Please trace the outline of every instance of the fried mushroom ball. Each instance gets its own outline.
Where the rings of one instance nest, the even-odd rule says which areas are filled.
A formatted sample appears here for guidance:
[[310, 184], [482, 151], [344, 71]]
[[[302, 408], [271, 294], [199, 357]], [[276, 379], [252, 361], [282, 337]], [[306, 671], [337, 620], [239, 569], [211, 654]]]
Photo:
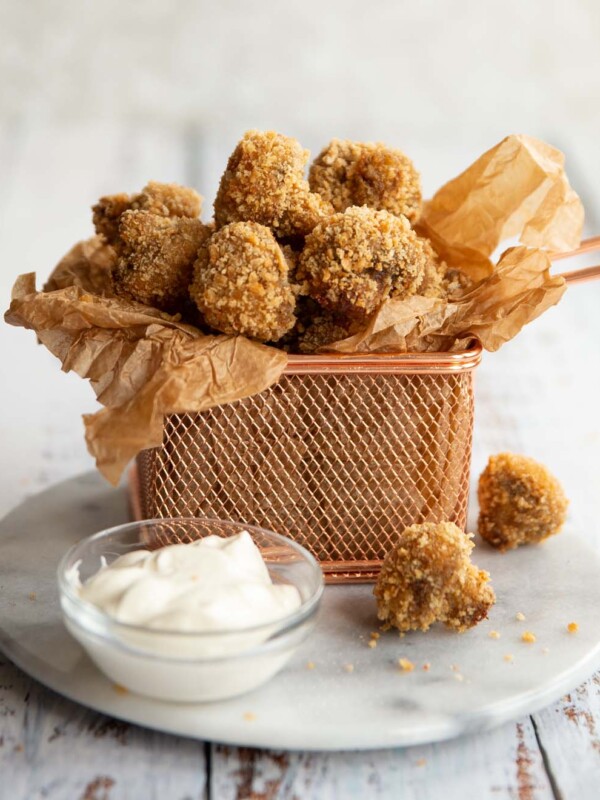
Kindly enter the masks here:
[[263, 342], [279, 340], [296, 322], [295, 313], [296, 295], [288, 280], [289, 266], [282, 250], [269, 229], [255, 222], [238, 222], [227, 225], [216, 232], [200, 249], [190, 293], [208, 325], [226, 334], [242, 334]]
[[309, 184], [312, 191], [317, 193], [337, 211], [342, 211], [351, 206], [367, 206], [374, 209], [387, 211], [395, 215], [403, 215], [413, 224], [420, 216], [422, 201], [420, 177], [411, 160], [400, 150], [387, 147], [379, 143], [362, 143], [345, 140], [334, 139], [325, 147], [312, 164], [309, 175]]
[[139, 210], [166, 217], [177, 217], [196, 218], [200, 215], [202, 198], [195, 190], [172, 183], [168, 184], [150, 181], [139, 194], [131, 196], [124, 193], [102, 197], [93, 208], [93, 222], [97, 233], [102, 235], [108, 243], [118, 247], [120, 217], [126, 210]]
[[272, 229], [277, 239], [304, 235], [310, 232], [316, 224], [332, 212], [331, 206], [324, 201], [320, 195], [311, 193], [308, 183], [304, 177], [304, 171], [309, 155], [296, 140], [271, 131], [265, 132], [251, 130], [246, 133], [230, 157], [226, 170], [221, 180], [214, 206], [217, 229], [236, 221], [253, 221]]
[[325, 314], [323, 315], [314, 317], [306, 329], [299, 334], [298, 339], [298, 351], [303, 354], [310, 354], [314, 353], [322, 347], [344, 339], [351, 335], [351, 326], [342, 322], [331, 315]]
[[193, 265], [201, 244], [209, 236], [209, 229], [200, 220], [174, 216], [162, 216], [145, 211], [126, 210], [120, 217], [118, 259], [112, 273], [112, 281], [115, 294], [172, 313], [179, 311], [188, 297], [188, 287], [193, 275]]
[[397, 545], [386, 556], [374, 589], [379, 617], [386, 628], [395, 627], [401, 632], [412, 630], [427, 630], [434, 622], [443, 622], [446, 626], [462, 632], [484, 619], [495, 600], [495, 594], [489, 583], [489, 574], [471, 563], [470, 554], [474, 546], [469, 535], [450, 522], [417, 524], [407, 528], [400, 534]]
[[405, 217], [396, 217], [386, 211], [377, 211], [364, 207], [351, 207], [343, 213], [338, 213], [316, 227], [306, 239], [305, 247], [300, 255], [298, 277], [307, 281], [309, 294], [325, 309], [339, 316], [362, 321], [382, 304], [390, 295], [402, 299], [414, 294], [422, 279], [427, 258], [422, 244]]
[[502, 453], [491, 457], [479, 480], [478, 495], [480, 510], [478, 525], [479, 534], [490, 544], [502, 551], [515, 548], [524, 544], [537, 543], [560, 531], [565, 521], [568, 501], [558, 480], [541, 464], [531, 458], [510, 453]]

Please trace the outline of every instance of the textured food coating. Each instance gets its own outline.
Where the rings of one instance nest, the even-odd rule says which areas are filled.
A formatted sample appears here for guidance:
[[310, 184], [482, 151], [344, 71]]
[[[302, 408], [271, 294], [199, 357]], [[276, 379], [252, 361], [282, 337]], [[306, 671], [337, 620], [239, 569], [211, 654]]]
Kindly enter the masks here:
[[385, 210], [396, 215], [405, 215], [413, 224], [421, 214], [422, 198], [420, 177], [411, 160], [400, 150], [387, 147], [380, 143], [364, 143], [334, 139], [323, 149], [310, 168], [309, 179], [310, 188], [333, 206], [336, 211], [342, 211], [351, 206], [366, 206], [378, 210]]
[[416, 289], [416, 293], [422, 296], [434, 298], [442, 298], [446, 296], [444, 278], [447, 268], [446, 262], [440, 260], [437, 254], [434, 250], [429, 240], [420, 237], [419, 240], [423, 248], [426, 259], [424, 265], [422, 278]]
[[277, 341], [294, 326], [296, 319], [294, 312], [296, 295], [288, 279], [289, 265], [281, 248], [268, 228], [253, 222], [238, 222], [225, 226], [212, 235], [200, 250], [190, 293], [208, 325], [226, 334], [242, 334], [261, 341]]
[[413, 295], [422, 279], [427, 258], [422, 242], [412, 230], [405, 217], [396, 217], [386, 211], [377, 211], [364, 207], [351, 207], [343, 213], [338, 213], [316, 227], [307, 239], [299, 261], [298, 278], [307, 280], [309, 293], [325, 309], [341, 316], [359, 320], [364, 319], [375, 310], [391, 295], [400, 299]]
[[188, 287], [193, 275], [193, 265], [201, 244], [209, 236], [209, 230], [199, 219], [161, 216], [145, 211], [128, 210], [122, 214], [119, 227], [119, 257], [112, 274], [113, 286], [115, 294], [170, 312], [177, 312], [188, 297]]
[[200, 215], [202, 198], [195, 190], [172, 183], [168, 184], [150, 181], [139, 194], [131, 196], [124, 193], [102, 197], [93, 208], [93, 222], [97, 233], [103, 235], [109, 244], [118, 245], [120, 216], [127, 210], [141, 210], [167, 217], [179, 217], [196, 218]]
[[120, 218], [123, 213], [131, 208], [131, 196], [125, 193], [101, 197], [97, 203], [92, 207], [93, 217], [93, 223], [97, 234], [102, 235], [108, 244], [113, 244], [118, 240]]
[[378, 616], [386, 628], [395, 627], [402, 632], [413, 630], [427, 630], [435, 622], [443, 622], [446, 626], [461, 632], [473, 626], [486, 617], [489, 609], [495, 602], [495, 594], [489, 583], [489, 574], [470, 563], [470, 554], [473, 548], [472, 535], [466, 534], [451, 522], [417, 524], [407, 528], [400, 534], [397, 545], [386, 556], [373, 591], [377, 600]]
[[478, 495], [480, 510], [478, 525], [479, 534], [493, 546], [503, 551], [525, 544], [539, 542], [560, 531], [566, 519], [568, 501], [558, 480], [541, 464], [531, 458], [510, 453], [502, 453], [491, 457], [479, 480]]
[[230, 157], [225, 173], [222, 177], [214, 206], [217, 228], [236, 221], [253, 221], [272, 229], [277, 238], [304, 235], [311, 231], [317, 223], [333, 212], [332, 208], [317, 194], [312, 194], [303, 173], [310, 154], [296, 140], [271, 131], [263, 132], [252, 130], [246, 133]]
[[351, 335], [350, 326], [341, 322], [333, 316], [325, 314], [320, 316], [313, 317], [312, 320], [305, 330], [299, 333], [297, 349], [299, 353], [306, 354], [314, 353], [320, 348], [333, 343], [344, 339]]

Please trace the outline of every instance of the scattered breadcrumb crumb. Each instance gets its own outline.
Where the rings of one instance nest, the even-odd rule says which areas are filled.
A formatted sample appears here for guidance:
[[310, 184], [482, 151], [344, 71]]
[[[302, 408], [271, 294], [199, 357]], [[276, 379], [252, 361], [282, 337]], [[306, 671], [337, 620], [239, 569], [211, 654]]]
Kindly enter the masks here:
[[368, 643], [369, 648], [373, 649], [374, 648], [377, 646], [377, 640], [375, 639], [371, 639]]
[[521, 640], [526, 643], [535, 643], [536, 641], [536, 637], [534, 633], [530, 631], [525, 631], [521, 636]]
[[24, 750], [24, 745], [20, 743], [16, 745], [13, 747], [14, 752], [23, 752]]
[[129, 690], [125, 687], [117, 683], [114, 683], [112, 688], [116, 693], [121, 695], [125, 695], [129, 693]]
[[451, 664], [450, 667], [450, 669], [456, 672], [460, 671], [459, 670], [459, 666], [456, 664]]
[[511, 654], [505, 654], [503, 658], [504, 658], [504, 661], [511, 663], [514, 661], [514, 656]]
[[577, 632], [579, 630], [579, 626], [577, 622], [572, 622], [567, 625], [567, 628], [568, 632], [572, 634]]
[[419, 767], [424, 767], [427, 763], [427, 759], [425, 758], [419, 758], [415, 763], [416, 766]]
[[309, 670], [313, 670], [315, 667], [315, 662], [311, 661], [308, 661], [306, 664], [306, 668]]
[[256, 720], [256, 714], [252, 712], [245, 712], [243, 715], [244, 720], [251, 722]]
[[28, 599], [32, 601], [35, 601], [37, 598], [37, 594], [34, 592], [30, 592], [28, 596]]
[[422, 669], [425, 671], [429, 671], [431, 666], [432, 665], [428, 662], [426, 662], [425, 664], [424, 662]]
[[516, 613], [515, 617], [517, 621], [525, 621], [526, 618], [525, 615], [521, 612], [520, 611]]
[[460, 682], [464, 681], [464, 677], [460, 672], [459, 674], [458, 672], [454, 674], [455, 681], [456, 680]]
[[403, 672], [411, 672], [414, 670], [415, 666], [413, 662], [406, 658], [398, 658], [398, 665]]
[[373, 639], [379, 639], [380, 637], [380, 633], [376, 632], [371, 632], [370, 637]]
[[496, 640], [500, 638], [501, 636], [500, 632], [496, 631], [497, 630], [493, 630], [489, 632], [488, 637]]
[[352, 673], [354, 670], [354, 665], [351, 663], [347, 663], [349, 664], [345, 664], [343, 668], [345, 672], [350, 673]]

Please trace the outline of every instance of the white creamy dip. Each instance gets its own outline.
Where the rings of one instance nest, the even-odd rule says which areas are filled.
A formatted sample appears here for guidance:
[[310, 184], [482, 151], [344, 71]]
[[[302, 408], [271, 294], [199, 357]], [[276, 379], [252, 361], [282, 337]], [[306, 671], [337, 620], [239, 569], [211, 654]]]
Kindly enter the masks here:
[[[167, 700], [184, 701], [216, 700], [237, 695], [260, 685], [282, 668], [313, 625], [313, 615], [279, 631], [302, 604], [301, 592], [292, 584], [273, 582], [260, 551], [247, 530], [228, 538], [212, 535], [188, 544], [170, 545], [154, 551], [135, 550], [106, 563], [84, 583], [80, 581], [78, 561], [65, 574], [72, 590], [84, 603], [78, 607], [62, 596], [67, 627], [101, 669], [116, 683], [138, 693]], [[86, 611], [89, 603], [105, 613], [101, 619]]]
[[211, 535], [192, 543], [170, 545], [155, 551], [137, 550], [122, 556], [102, 568], [79, 588], [79, 597], [96, 606], [119, 622], [167, 631], [204, 633], [245, 629], [274, 622], [286, 616], [301, 605], [301, 597], [294, 586], [284, 584], [274, 585], [259, 550], [248, 532], [243, 532], [227, 538]]

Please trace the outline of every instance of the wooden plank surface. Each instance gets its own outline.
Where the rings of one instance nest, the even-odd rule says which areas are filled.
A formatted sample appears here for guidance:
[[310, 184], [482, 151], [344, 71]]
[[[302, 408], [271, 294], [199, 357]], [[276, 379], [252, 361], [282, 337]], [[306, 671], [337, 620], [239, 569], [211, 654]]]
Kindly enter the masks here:
[[[285, 754], [212, 746], [206, 753], [203, 745], [111, 721], [49, 693], [5, 661], [0, 668], [0, 797], [23, 800], [35, 797], [80, 797], [90, 800], [146, 797], [270, 798], [444, 798], [592, 799], [600, 782], [600, 705], [598, 677], [536, 716], [483, 735], [425, 747], [367, 753]], [[71, 243], [90, 232], [88, 206], [103, 192], [138, 189], [149, 178], [207, 183], [213, 190], [224, 157], [223, 142], [195, 126], [77, 123], [31, 126], [25, 121], [0, 128], [0, 157], [7, 166], [0, 189], [0, 288], [4, 297], [16, 272], [38, 269], [42, 278]], [[597, 537], [600, 497], [594, 487], [599, 468], [600, 431], [596, 409], [599, 391], [596, 344], [600, 337], [597, 288], [575, 288], [559, 306], [498, 353], [487, 357], [478, 373], [474, 476], [481, 470], [489, 453], [511, 448], [541, 458], [560, 476], [572, 501], [571, 513], [590, 538]], [[95, 407], [89, 388], [77, 378], [60, 374], [55, 361], [24, 332], [4, 327], [0, 334], [10, 380], [4, 390], [0, 430], [5, 456], [0, 501], [2, 513], [28, 494], [90, 466], [77, 416]]]

